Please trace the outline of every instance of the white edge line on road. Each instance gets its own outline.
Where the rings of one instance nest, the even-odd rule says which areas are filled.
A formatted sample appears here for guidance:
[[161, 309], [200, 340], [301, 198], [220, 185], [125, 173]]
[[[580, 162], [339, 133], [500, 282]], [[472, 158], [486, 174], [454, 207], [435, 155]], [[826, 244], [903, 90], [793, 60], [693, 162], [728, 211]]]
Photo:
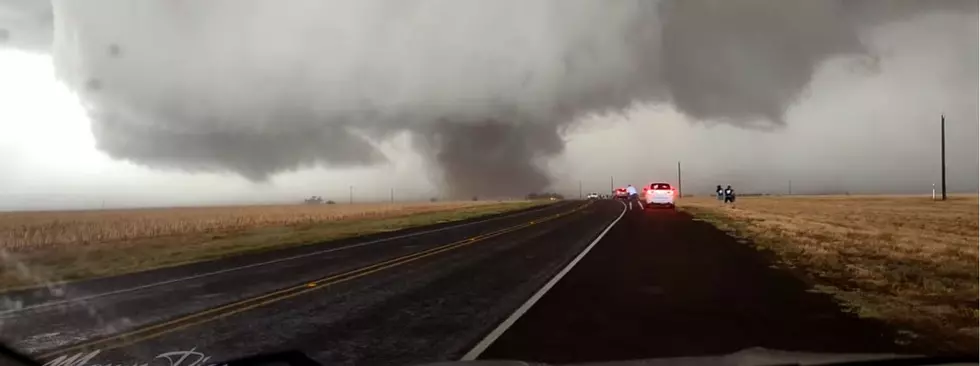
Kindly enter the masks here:
[[548, 207], [548, 205], [543, 205], [533, 209], [511, 215], [506, 215], [467, 223], [448, 226], [441, 228], [412, 233], [334, 248], [328, 249], [257, 263], [194, 275], [127, 288], [68, 299], [41, 303], [16, 309], [0, 311], [0, 317], [27, 311], [75, 303], [79, 303], [93, 299], [151, 288], [230, 272], [272, 264], [308, 257], [339, 251], [385, 242], [395, 240], [439, 232], [502, 219], [515, 217], [537, 211], [542, 208]]
[[620, 202], [623, 206], [623, 210], [619, 216], [611, 223], [576, 257], [533, 295], [513, 313], [485, 337], [474, 347], [461, 358], [462, 361], [468, 361], [475, 360], [483, 352], [524, 314], [576, 265], [579, 261], [587, 255], [590, 251], [604, 236], [613, 227], [617, 224], [627, 211], [627, 207], [625, 203]]

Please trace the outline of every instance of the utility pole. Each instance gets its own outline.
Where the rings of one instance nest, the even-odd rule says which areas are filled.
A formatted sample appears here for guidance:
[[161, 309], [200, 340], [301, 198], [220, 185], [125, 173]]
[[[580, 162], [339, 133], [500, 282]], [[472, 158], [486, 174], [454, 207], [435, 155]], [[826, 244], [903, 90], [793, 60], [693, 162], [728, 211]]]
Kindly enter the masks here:
[[941, 117], [941, 161], [942, 165], [941, 170], [941, 187], [942, 199], [943, 201], [947, 200], [946, 172], [946, 165], [945, 142], [945, 120], [944, 113]]
[[614, 187], [614, 183], [613, 176], [610, 176], [610, 194], [613, 194], [615, 189]]
[[390, 202], [393, 203], [394, 203], [394, 190], [392, 187], [390, 190]]
[[678, 161], [677, 166], [677, 172], [678, 192], [678, 196], [683, 197], [682, 191], [681, 176], [681, 163], [682, 162]]
[[353, 186], [350, 186], [349, 189], [349, 203], [352, 204], [353, 202]]
[[792, 195], [792, 180], [789, 180], [788, 183], [788, 195]]
[[582, 199], [582, 184], [581, 180], [578, 181], [579, 199]]

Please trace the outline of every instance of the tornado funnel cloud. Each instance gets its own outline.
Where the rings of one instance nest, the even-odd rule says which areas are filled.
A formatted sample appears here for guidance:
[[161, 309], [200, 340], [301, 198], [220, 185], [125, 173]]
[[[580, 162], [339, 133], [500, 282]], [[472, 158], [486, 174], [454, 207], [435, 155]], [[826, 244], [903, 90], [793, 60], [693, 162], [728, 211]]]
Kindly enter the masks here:
[[490, 198], [509, 197], [520, 197], [533, 192], [542, 192], [552, 181], [546, 170], [540, 165], [546, 157], [554, 156], [562, 151], [564, 144], [556, 130], [550, 126], [529, 124], [515, 125], [503, 122], [486, 121], [477, 124], [444, 122], [428, 134], [418, 134], [416, 143], [441, 169], [441, 178], [447, 189], [447, 194], [453, 198], [486, 197]]

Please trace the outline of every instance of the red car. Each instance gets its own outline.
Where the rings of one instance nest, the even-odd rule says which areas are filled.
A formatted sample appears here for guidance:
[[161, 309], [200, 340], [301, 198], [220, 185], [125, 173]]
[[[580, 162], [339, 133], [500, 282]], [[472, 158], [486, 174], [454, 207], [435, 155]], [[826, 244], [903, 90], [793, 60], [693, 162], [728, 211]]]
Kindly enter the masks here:
[[628, 194], [626, 188], [617, 188], [614, 193], [614, 198], [618, 199], [622, 199], [624, 200], [628, 199]]

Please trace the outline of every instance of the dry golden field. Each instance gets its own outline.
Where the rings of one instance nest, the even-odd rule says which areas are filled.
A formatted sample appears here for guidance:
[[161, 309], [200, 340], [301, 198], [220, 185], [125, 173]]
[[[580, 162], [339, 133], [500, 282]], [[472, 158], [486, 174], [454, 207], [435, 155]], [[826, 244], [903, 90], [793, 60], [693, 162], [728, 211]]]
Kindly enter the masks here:
[[120, 210], [23, 212], [0, 213], [0, 241], [4, 249], [11, 251], [26, 251], [68, 245], [73, 246], [103, 243], [115, 241], [194, 233], [225, 232], [271, 226], [300, 226], [342, 220], [380, 218], [459, 209], [469, 207], [490, 205], [496, 202], [463, 202], [397, 204], [315, 205], [284, 205], [172, 208]]
[[690, 197], [678, 202], [678, 207], [738, 236], [750, 239], [759, 247], [774, 252], [786, 266], [803, 275], [817, 290], [833, 294], [846, 307], [862, 316], [884, 320], [897, 326], [907, 339], [920, 341], [942, 349], [977, 352], [978, 342], [978, 196], [956, 196], [946, 202], [932, 201], [930, 197], [891, 196], [791, 196], [787, 197], [739, 197], [735, 206], [725, 208], [712, 197]]
[[474, 217], [528, 207], [546, 202], [516, 201], [458, 201], [429, 203], [330, 205], [285, 205], [143, 209], [121, 210], [0, 213], [0, 254], [3, 265], [0, 275], [0, 290], [55, 281], [110, 275], [179, 264], [249, 251], [304, 244]]

